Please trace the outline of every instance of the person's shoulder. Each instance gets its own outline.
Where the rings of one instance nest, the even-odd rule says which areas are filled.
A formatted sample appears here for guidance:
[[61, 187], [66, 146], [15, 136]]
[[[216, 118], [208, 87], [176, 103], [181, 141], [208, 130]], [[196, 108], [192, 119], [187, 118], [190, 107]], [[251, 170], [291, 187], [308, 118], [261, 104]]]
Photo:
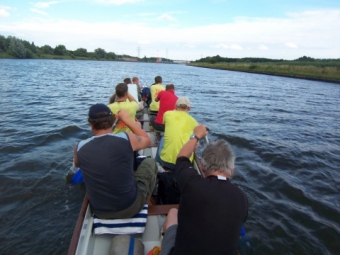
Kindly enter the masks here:
[[128, 136], [126, 132], [121, 132], [114, 134], [109, 134], [112, 135], [114, 137], [122, 138], [128, 140]]
[[110, 109], [116, 107], [118, 104], [118, 102], [115, 102], [107, 105]]
[[126, 103], [129, 105], [137, 105], [138, 107], [138, 102], [136, 101], [127, 101]]
[[175, 112], [177, 111], [174, 110], [169, 110], [165, 112], [163, 116], [172, 116], [176, 114]]
[[193, 121], [191, 122], [197, 123], [198, 126], [198, 123], [196, 119], [188, 113], [188, 117], [189, 115], [188, 119], [189, 118]]
[[240, 198], [243, 197], [245, 199], [247, 199], [247, 195], [246, 194], [240, 187], [229, 180], [230, 184], [230, 187], [235, 191], [232, 191], [240, 197]]
[[158, 97], [162, 97], [166, 95], [167, 91], [163, 90], [161, 90], [158, 94], [157, 98]]
[[91, 137], [84, 140], [81, 140], [77, 145], [77, 149], [79, 152], [80, 148], [81, 148], [86, 144], [93, 140], [94, 138], [94, 136]]

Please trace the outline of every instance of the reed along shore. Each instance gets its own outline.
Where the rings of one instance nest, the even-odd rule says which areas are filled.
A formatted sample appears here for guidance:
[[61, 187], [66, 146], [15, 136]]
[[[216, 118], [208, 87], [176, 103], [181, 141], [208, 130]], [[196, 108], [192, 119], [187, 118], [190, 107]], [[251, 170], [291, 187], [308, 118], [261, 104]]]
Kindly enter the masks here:
[[340, 66], [328, 66], [306, 65], [291, 64], [267, 63], [225, 63], [221, 62], [217, 63], [195, 63], [193, 62], [186, 65], [207, 68], [228, 70], [262, 74], [282, 76], [289, 77], [306, 79], [322, 81], [340, 83]]

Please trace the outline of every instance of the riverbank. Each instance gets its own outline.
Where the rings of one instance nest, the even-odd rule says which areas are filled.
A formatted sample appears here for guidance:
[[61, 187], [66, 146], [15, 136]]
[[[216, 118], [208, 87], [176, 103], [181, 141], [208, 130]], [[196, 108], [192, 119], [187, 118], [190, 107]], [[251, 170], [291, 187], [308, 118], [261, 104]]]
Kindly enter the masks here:
[[270, 75], [281, 76], [314, 80], [330, 82], [340, 83], [340, 67], [325, 66], [305, 65], [294, 65], [274, 63], [266, 64], [268, 63], [203, 63], [190, 63], [186, 65], [207, 68], [237, 71]]

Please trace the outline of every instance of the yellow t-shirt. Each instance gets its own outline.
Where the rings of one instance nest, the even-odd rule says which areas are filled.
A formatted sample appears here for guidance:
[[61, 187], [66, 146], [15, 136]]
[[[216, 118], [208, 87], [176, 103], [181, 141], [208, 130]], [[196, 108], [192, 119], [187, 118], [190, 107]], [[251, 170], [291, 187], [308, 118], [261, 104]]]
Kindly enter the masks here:
[[[198, 125], [197, 121], [186, 112], [182, 111], [172, 110], [174, 111], [168, 111], [164, 113], [163, 120], [165, 125], [164, 140], [164, 147], [160, 154], [161, 159], [166, 162], [170, 163], [175, 164], [179, 152], [183, 146], [190, 138], [193, 133], [194, 128]], [[193, 161], [193, 155], [191, 155], [190, 160]]]
[[[135, 117], [138, 106], [137, 102], [133, 101], [131, 102], [128, 100], [124, 101], [126, 102], [116, 102], [108, 105], [108, 106], [113, 114], [116, 116], [119, 109], [123, 109], [129, 112], [130, 116], [130, 118], [134, 123], [135, 121]], [[122, 132], [131, 132], [131, 130], [121, 121], [119, 121], [116, 127], [112, 132], [116, 134]]]
[[159, 92], [165, 90], [164, 86], [161, 84], [150, 85], [151, 101], [152, 99], [150, 106], [150, 111], [158, 111], [159, 109], [159, 102], [155, 102], [155, 98], [157, 97]]

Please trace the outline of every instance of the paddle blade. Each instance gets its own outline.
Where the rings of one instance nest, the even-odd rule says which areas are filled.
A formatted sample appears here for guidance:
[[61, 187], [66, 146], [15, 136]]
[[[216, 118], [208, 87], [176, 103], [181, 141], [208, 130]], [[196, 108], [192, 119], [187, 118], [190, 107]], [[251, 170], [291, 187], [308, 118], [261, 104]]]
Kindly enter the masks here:
[[83, 183], [84, 181], [82, 173], [80, 169], [80, 167], [73, 176], [70, 181], [70, 183], [74, 184]]

